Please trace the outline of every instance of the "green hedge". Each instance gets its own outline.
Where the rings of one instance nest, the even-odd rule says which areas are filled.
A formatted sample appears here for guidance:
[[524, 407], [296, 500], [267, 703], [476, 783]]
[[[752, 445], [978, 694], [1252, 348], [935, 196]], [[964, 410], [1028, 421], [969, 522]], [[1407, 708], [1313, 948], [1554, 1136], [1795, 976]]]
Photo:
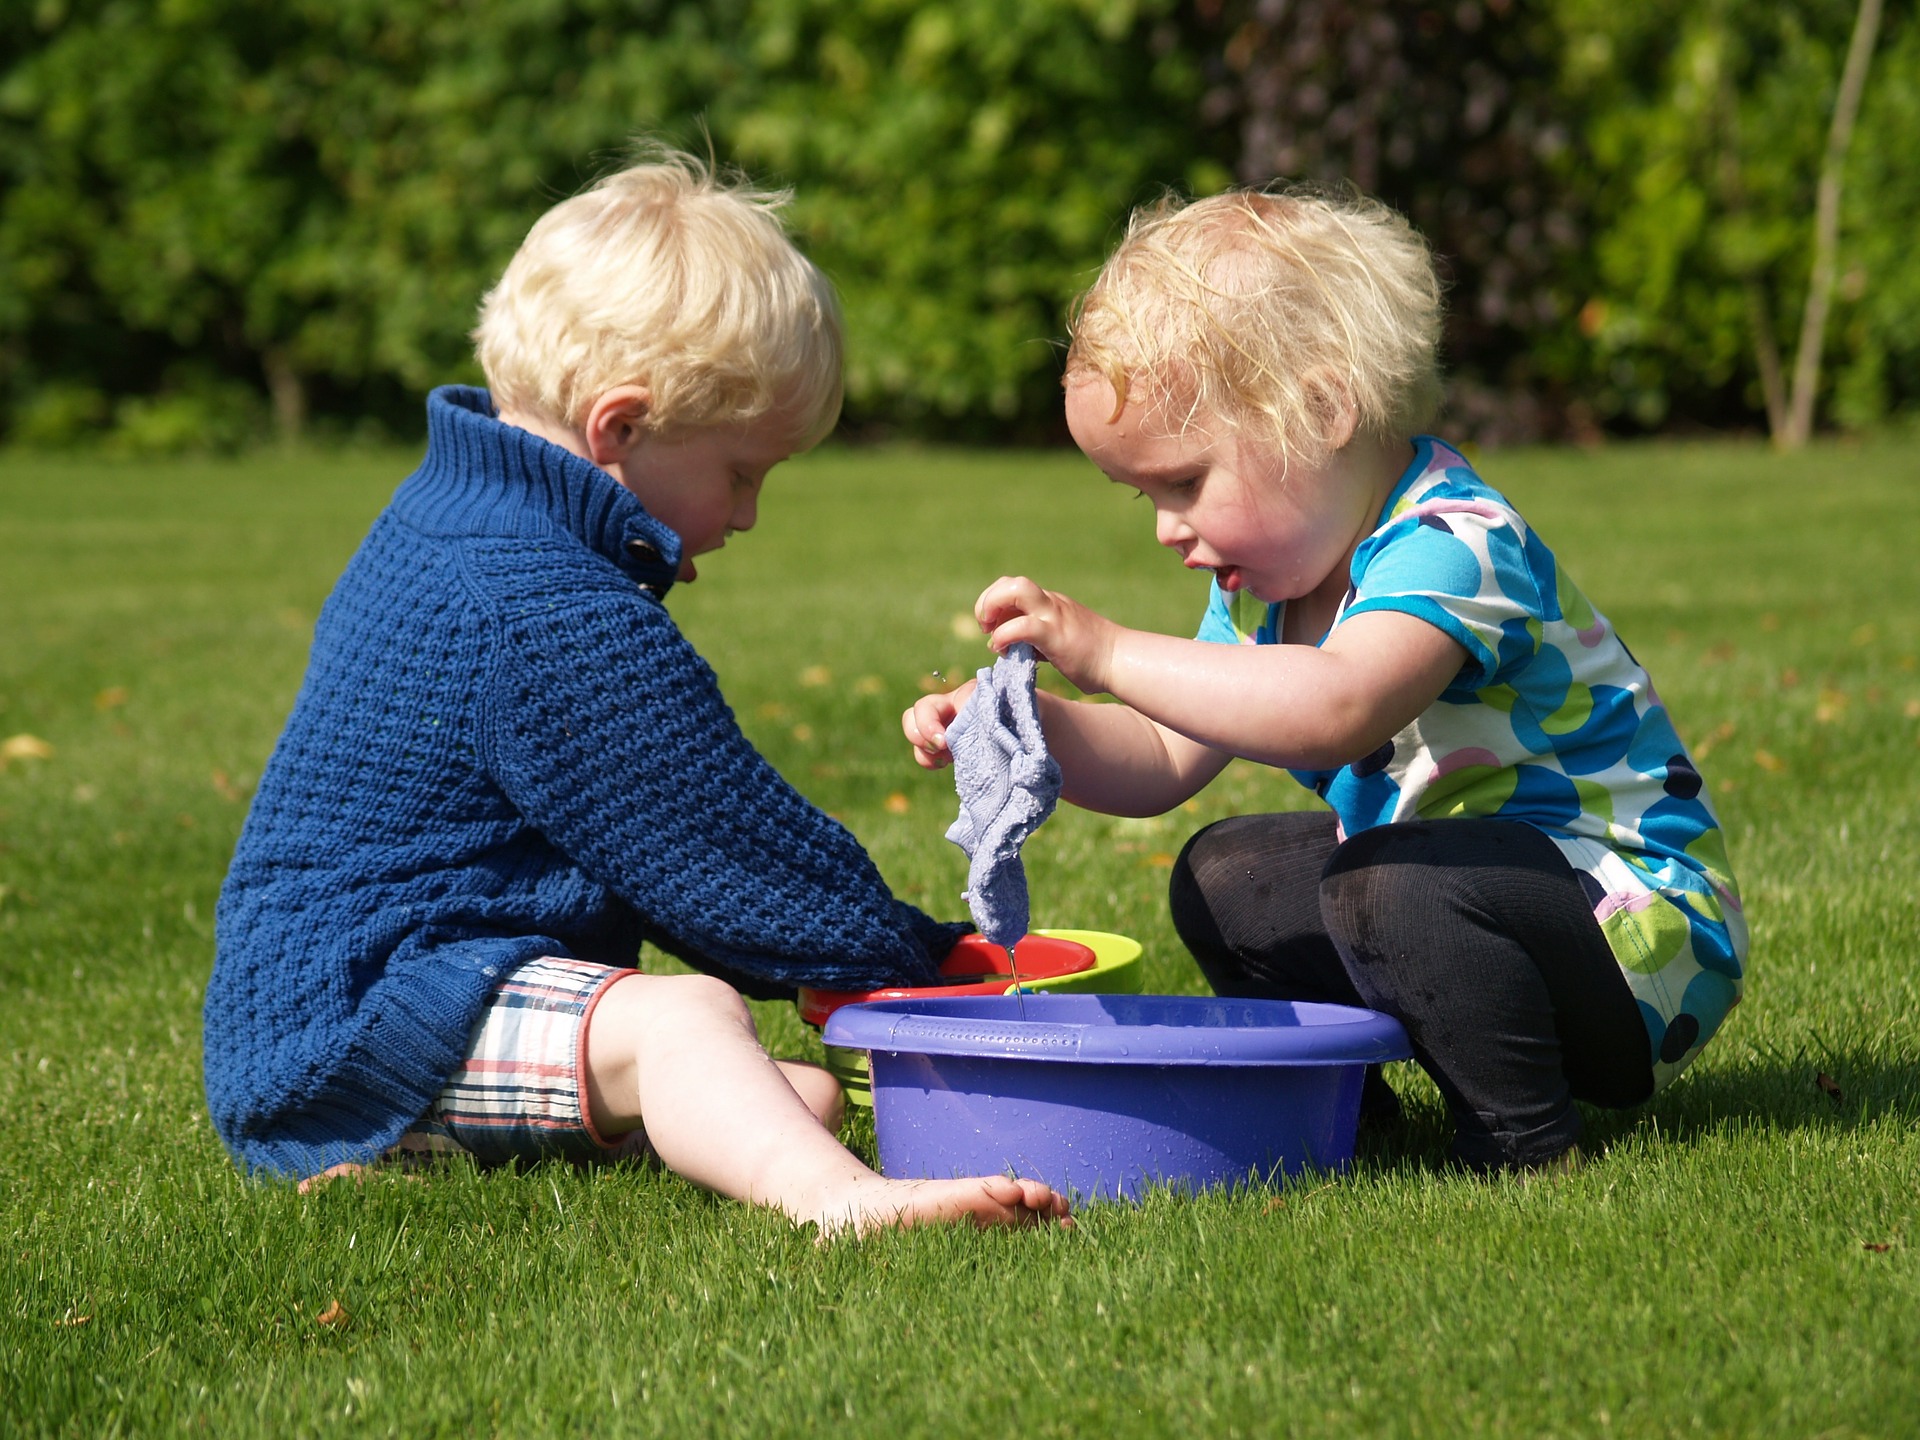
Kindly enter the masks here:
[[[1169, 187], [1200, 194], [1283, 167], [1315, 179], [1356, 178], [1409, 211], [1440, 244], [1452, 283], [1456, 424], [1495, 437], [1688, 422], [1760, 424], [1749, 298], [1756, 275], [1786, 347], [1807, 283], [1813, 183], [1852, 0], [1605, 3], [1600, 0], [1469, 0], [1440, 9], [1379, 0], [1298, 0], [1274, 18], [1259, 0], [468, 0], [21, 0], [0, 15], [0, 437], [35, 446], [97, 441], [135, 451], [239, 445], [270, 428], [413, 432], [426, 387], [474, 374], [466, 336], [477, 302], [535, 215], [618, 161], [633, 136], [659, 135], [793, 188], [800, 240], [841, 286], [849, 321], [849, 422], [857, 429], [1000, 439], [1058, 436], [1057, 356], [1067, 301], [1091, 277], [1131, 207]], [[1887, 18], [1851, 162], [1824, 418], [1863, 427], [1920, 403], [1920, 263], [1909, 240], [1920, 184], [1903, 151], [1920, 128], [1920, 31], [1904, 13]]]

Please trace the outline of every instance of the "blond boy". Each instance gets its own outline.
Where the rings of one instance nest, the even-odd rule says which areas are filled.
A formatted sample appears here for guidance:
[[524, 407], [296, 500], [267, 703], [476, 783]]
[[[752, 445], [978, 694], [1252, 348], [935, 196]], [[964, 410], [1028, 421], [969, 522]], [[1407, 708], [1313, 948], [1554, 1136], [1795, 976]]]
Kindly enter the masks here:
[[[255, 797], [218, 908], [218, 957], [205, 1004], [207, 1095], [220, 1134], [242, 1164], [303, 1179], [356, 1169], [398, 1149], [467, 1151], [483, 1162], [611, 1156], [645, 1146], [694, 1182], [827, 1228], [965, 1218], [984, 1225], [1064, 1218], [1066, 1204], [1042, 1185], [997, 1177], [905, 1184], [875, 1176], [832, 1136], [841, 1096], [824, 1071], [768, 1059], [735, 985], [763, 994], [929, 978], [957, 931], [894, 899], [854, 838], [779, 778], [740, 733], [712, 677], [662, 603], [704, 555], [753, 525], [768, 471], [830, 430], [840, 407], [840, 327], [831, 285], [787, 240], [775, 215], [780, 198], [716, 176], [690, 157], [659, 150], [543, 216], [486, 299], [475, 339], [492, 392], [448, 386], [430, 396], [428, 454], [375, 524], [321, 614], [306, 680]], [[644, 976], [632, 967], [642, 940], [681, 956], [704, 974]]]

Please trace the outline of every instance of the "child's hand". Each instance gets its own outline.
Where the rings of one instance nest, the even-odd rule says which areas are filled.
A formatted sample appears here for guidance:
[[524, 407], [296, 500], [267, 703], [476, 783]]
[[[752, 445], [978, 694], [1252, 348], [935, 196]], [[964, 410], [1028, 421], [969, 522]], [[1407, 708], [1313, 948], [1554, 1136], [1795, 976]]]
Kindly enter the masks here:
[[1045, 590], [1026, 577], [1002, 577], [980, 595], [974, 612], [997, 655], [1016, 642], [1025, 641], [1077, 687], [1089, 694], [1109, 692], [1112, 649], [1121, 627], [1061, 593]]
[[950, 693], [924, 696], [904, 712], [902, 719], [903, 730], [914, 750], [914, 758], [921, 767], [932, 770], [942, 768], [952, 763], [952, 755], [946, 744], [946, 730], [970, 697], [978, 682], [969, 679]]

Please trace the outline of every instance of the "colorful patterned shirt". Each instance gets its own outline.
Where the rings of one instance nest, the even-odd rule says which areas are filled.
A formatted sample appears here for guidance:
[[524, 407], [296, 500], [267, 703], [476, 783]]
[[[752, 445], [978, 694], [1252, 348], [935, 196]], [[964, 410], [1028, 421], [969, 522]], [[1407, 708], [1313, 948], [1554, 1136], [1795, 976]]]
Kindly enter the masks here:
[[[1388, 822], [1494, 816], [1530, 822], [1552, 838], [1578, 875], [1649, 1028], [1657, 1086], [1665, 1084], [1689, 1064], [1740, 998], [1747, 932], [1721, 829], [1702, 782], [1645, 671], [1513, 507], [1442, 441], [1419, 436], [1415, 456], [1351, 563], [1351, 586], [1332, 623], [1371, 611], [1397, 611], [1428, 621], [1464, 647], [1468, 662], [1436, 702], [1379, 750], [1337, 770], [1289, 772], [1333, 806], [1343, 836]], [[1215, 584], [1198, 639], [1228, 643], [1279, 644], [1284, 608], [1246, 594], [1224, 595]]]

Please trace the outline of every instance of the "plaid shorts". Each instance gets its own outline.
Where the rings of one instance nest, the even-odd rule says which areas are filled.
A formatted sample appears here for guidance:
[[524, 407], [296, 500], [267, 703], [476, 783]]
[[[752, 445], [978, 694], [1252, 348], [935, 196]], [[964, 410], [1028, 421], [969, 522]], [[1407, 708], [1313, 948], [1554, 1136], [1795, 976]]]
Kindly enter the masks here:
[[427, 1154], [470, 1154], [483, 1165], [554, 1158], [584, 1161], [618, 1158], [644, 1150], [644, 1131], [607, 1139], [594, 1130], [588, 1108], [585, 1046], [588, 1018], [610, 984], [638, 971], [565, 958], [542, 957], [519, 966], [494, 989], [471, 1036], [465, 1060], [426, 1112], [393, 1147], [403, 1157]]

